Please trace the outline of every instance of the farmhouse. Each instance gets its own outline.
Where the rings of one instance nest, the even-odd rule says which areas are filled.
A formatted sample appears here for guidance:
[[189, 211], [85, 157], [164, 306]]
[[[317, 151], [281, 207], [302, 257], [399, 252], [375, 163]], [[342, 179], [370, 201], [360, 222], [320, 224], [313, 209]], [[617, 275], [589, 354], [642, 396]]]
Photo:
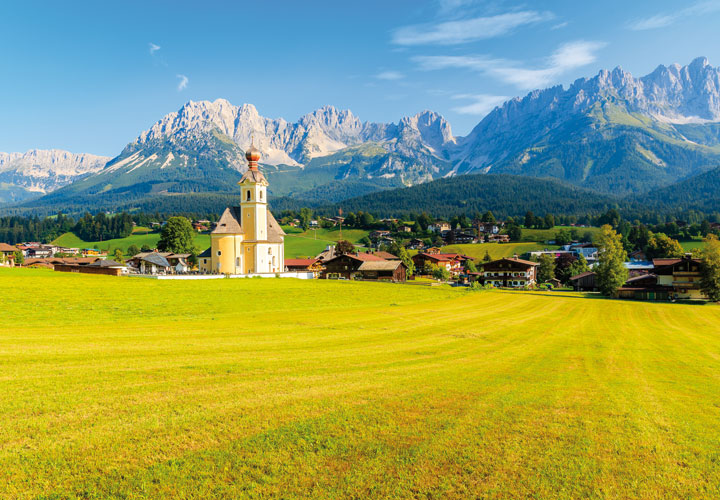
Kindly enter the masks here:
[[267, 191], [268, 183], [264, 175], [258, 168], [258, 163], [261, 157], [260, 152], [252, 143], [246, 153], [248, 169], [239, 182], [241, 189], [240, 206], [227, 207], [211, 234], [210, 261], [200, 265], [200, 271], [232, 275], [245, 274], [279, 273], [284, 271], [284, 232], [269, 210], [267, 204]]
[[323, 265], [320, 259], [314, 258], [308, 259], [285, 259], [284, 263], [285, 265], [285, 269], [290, 272], [301, 271], [312, 272], [314, 277], [317, 277], [323, 269]]
[[597, 291], [598, 289], [596, 283], [596, 273], [591, 271], [587, 271], [571, 277], [570, 281], [575, 291]]
[[483, 264], [483, 272], [477, 273], [479, 281], [483, 284], [488, 284], [499, 287], [516, 288], [531, 287], [535, 285], [537, 272], [538, 263], [513, 257], [514, 258], [504, 258]]
[[430, 264], [440, 267], [443, 267], [453, 274], [458, 274], [462, 272], [464, 268], [464, 263], [472, 258], [464, 255], [453, 253], [431, 253], [419, 253], [413, 256], [412, 259], [416, 269], [421, 270], [425, 268]]
[[53, 269], [58, 272], [68, 272], [90, 274], [97, 274], [119, 276], [127, 271], [127, 267], [113, 260], [106, 259], [108, 260], [98, 260], [90, 264], [56, 264]]
[[407, 270], [403, 262], [399, 260], [389, 261], [375, 255], [367, 253], [358, 253], [356, 254], [347, 254], [338, 256], [324, 263], [325, 269], [321, 274], [321, 278], [326, 279], [351, 279], [378, 280], [398, 282], [405, 282]]
[[700, 288], [701, 270], [701, 260], [692, 258], [689, 254], [681, 258], [653, 259], [653, 272], [632, 277], [617, 292], [617, 297], [644, 300], [663, 300], [672, 299], [695, 300], [706, 300], [707, 298]]
[[18, 251], [18, 248], [4, 243], [0, 243], [0, 266], [14, 267], [15, 263], [15, 252]]

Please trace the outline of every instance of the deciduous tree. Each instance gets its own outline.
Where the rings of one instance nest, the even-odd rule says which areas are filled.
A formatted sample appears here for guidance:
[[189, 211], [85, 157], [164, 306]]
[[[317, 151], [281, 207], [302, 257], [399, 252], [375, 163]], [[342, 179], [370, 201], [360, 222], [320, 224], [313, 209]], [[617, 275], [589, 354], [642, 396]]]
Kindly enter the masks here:
[[701, 272], [700, 289], [707, 295], [709, 299], [716, 302], [720, 301], [720, 242], [715, 234], [709, 234], [705, 239], [705, 245], [701, 253]]
[[602, 227], [597, 239], [599, 250], [598, 264], [595, 270], [597, 285], [602, 294], [607, 296], [611, 296], [627, 281], [629, 274], [627, 269], [624, 264], [627, 259], [627, 254], [622, 244], [622, 237], [609, 225], [605, 223]]
[[194, 238], [194, 232], [190, 222], [186, 217], [176, 216], [168, 219], [161, 231], [160, 239], [158, 243], [158, 249], [163, 252], [184, 253], [192, 253], [195, 251]]

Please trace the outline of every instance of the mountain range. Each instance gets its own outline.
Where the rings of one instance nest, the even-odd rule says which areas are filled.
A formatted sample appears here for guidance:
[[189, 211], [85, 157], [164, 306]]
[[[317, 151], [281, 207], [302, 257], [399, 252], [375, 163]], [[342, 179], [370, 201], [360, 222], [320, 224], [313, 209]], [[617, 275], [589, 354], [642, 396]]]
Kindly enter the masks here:
[[[179, 197], [204, 194], [231, 195], [237, 190], [235, 184], [246, 167], [243, 148], [253, 142], [264, 153], [261, 166], [269, 180], [273, 197], [291, 197], [314, 203], [332, 203], [378, 191], [421, 184], [436, 179], [472, 174], [508, 174], [549, 179], [611, 197], [637, 196], [690, 180], [720, 166], [720, 68], [712, 67], [705, 58], [697, 58], [686, 66], [662, 66], [640, 79], [619, 68], [575, 81], [568, 87], [557, 86], [512, 99], [492, 111], [465, 137], [455, 137], [447, 120], [429, 110], [393, 123], [364, 123], [349, 111], [327, 106], [303, 116], [296, 123], [262, 117], [253, 105], [235, 106], [225, 100], [189, 102], [176, 112], [168, 114], [130, 143], [113, 160], [76, 154], [75, 168], [53, 169], [49, 151], [47, 168], [38, 160], [14, 165], [35, 165], [33, 170], [6, 166], [14, 164], [0, 155], [0, 193], [8, 193], [0, 201], [12, 201], [34, 193], [49, 193], [17, 205], [20, 209], [106, 209], [142, 207], [151, 201], [156, 207], [172, 197], [176, 207]], [[44, 151], [26, 153], [40, 159]]]

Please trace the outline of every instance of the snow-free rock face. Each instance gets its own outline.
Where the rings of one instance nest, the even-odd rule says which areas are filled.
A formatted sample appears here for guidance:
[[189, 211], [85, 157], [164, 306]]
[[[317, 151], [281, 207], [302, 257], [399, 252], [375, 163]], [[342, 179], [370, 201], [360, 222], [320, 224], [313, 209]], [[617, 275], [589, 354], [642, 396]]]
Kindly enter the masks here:
[[559, 178], [579, 185], [617, 194], [647, 190], [664, 185], [718, 164], [720, 158], [713, 148], [720, 140], [717, 125], [720, 120], [720, 68], [711, 67], [705, 58], [698, 58], [686, 66], [660, 66], [648, 76], [636, 78], [619, 67], [611, 71], [602, 70], [595, 77], [578, 79], [566, 89], [561, 86], [531, 92], [524, 97], [511, 99], [487, 115], [467, 137], [458, 139], [459, 147], [451, 154], [458, 173], [481, 172], [500, 172]]
[[31, 150], [24, 153], [0, 153], [0, 183], [11, 184], [30, 192], [45, 193], [53, 191], [78, 179], [100, 171], [110, 158], [83, 153], [76, 154], [60, 150]]
[[456, 143], [449, 125], [441, 116], [431, 112], [425, 112], [410, 118], [405, 118], [398, 124], [363, 123], [348, 110], [339, 110], [331, 106], [326, 106], [303, 116], [295, 123], [289, 123], [282, 118], [272, 119], [260, 116], [256, 108], [250, 104], [235, 106], [222, 98], [215, 101], [188, 102], [177, 112], [169, 114], [140, 135], [129, 147], [134, 151], [150, 143], [161, 141], [172, 144], [205, 134], [215, 129], [231, 139], [242, 148], [246, 147], [253, 138], [257, 147], [263, 152], [263, 162], [272, 165], [282, 164], [300, 166], [315, 158], [326, 156], [345, 148], [369, 142], [389, 142], [402, 147], [406, 138], [411, 142], [407, 147], [426, 146], [432, 151], [441, 151], [448, 145]]

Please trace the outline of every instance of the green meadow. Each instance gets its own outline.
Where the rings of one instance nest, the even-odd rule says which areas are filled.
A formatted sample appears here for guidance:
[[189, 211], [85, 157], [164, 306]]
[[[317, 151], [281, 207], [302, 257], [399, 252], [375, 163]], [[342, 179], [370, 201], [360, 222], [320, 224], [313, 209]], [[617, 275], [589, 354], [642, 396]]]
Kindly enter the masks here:
[[227, 279], [200, 281], [167, 281], [58, 273], [42, 269], [0, 269], [0, 289], [3, 293], [0, 321], [0, 498], [18, 499], [433, 498], [720, 498], [720, 307], [607, 300], [573, 293], [492, 291], [472, 292], [456, 288], [374, 283], [277, 279]]

